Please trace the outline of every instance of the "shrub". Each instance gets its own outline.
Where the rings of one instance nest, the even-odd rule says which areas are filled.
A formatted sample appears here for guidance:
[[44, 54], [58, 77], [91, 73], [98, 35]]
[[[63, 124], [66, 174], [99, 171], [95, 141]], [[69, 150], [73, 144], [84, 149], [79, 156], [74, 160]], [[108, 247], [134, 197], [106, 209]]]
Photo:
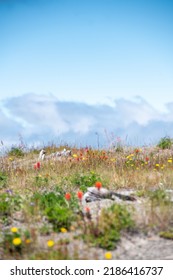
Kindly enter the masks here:
[[24, 155], [24, 153], [22, 149], [18, 147], [12, 147], [10, 151], [8, 152], [8, 156], [23, 157]]
[[159, 236], [166, 239], [170, 239], [173, 240], [173, 230], [171, 230], [169, 231], [161, 232], [160, 231]]
[[67, 202], [64, 196], [63, 190], [59, 190], [61, 191], [57, 194], [53, 192], [40, 194], [41, 193], [35, 193], [31, 200], [35, 203], [37, 208], [38, 207], [47, 218], [50, 223], [52, 223], [54, 230], [58, 230], [62, 227], [69, 228], [71, 224], [74, 220], [75, 215], [74, 214], [75, 211], [78, 207], [77, 199], [73, 195], [69, 202]]
[[89, 240], [92, 244], [108, 250], [112, 250], [112, 249], [116, 248], [116, 243], [120, 240], [121, 236], [121, 231], [127, 229], [133, 228], [134, 227], [134, 223], [129, 212], [125, 206], [118, 204], [113, 204], [112, 206], [106, 209], [102, 209], [101, 215], [99, 218], [99, 224], [92, 225], [88, 236]]
[[76, 185], [77, 186], [84, 192], [86, 192], [88, 187], [90, 187], [94, 185], [96, 181], [100, 181], [101, 180], [99, 175], [98, 175], [93, 171], [90, 172], [85, 174], [77, 173], [73, 176], [71, 180], [72, 184]]
[[159, 148], [164, 149], [170, 149], [172, 145], [173, 142], [171, 138], [166, 136], [166, 137], [161, 138], [158, 144], [157, 145]]

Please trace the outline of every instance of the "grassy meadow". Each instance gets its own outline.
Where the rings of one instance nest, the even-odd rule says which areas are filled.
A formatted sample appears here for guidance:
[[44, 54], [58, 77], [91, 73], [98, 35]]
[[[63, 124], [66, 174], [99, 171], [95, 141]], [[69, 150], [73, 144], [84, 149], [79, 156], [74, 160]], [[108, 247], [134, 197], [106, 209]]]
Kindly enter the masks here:
[[[127, 147], [119, 145], [111, 149], [97, 149], [50, 145], [44, 147], [47, 155], [65, 148], [72, 150], [72, 155], [66, 158], [38, 160], [39, 149], [26, 149], [19, 147], [14, 147], [5, 151], [4, 155], [0, 159], [0, 259], [30, 259], [34, 260], [43, 259], [111, 259], [122, 237], [153, 233], [161, 238], [173, 239], [173, 152], [172, 141], [168, 136], [160, 140], [156, 146], [148, 147]], [[117, 192], [128, 191], [136, 198], [136, 202], [108, 202], [104, 208], [100, 201], [83, 204], [82, 199], [87, 188], [93, 186], [98, 189], [103, 187]]]

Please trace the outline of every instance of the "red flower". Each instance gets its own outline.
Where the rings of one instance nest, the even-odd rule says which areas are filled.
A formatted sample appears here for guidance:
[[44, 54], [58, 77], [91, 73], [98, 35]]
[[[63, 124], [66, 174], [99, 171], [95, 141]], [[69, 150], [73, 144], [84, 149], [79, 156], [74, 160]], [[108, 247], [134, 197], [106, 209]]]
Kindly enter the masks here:
[[88, 214], [90, 212], [90, 208], [88, 207], [86, 207], [85, 210]]
[[78, 191], [77, 194], [78, 198], [81, 200], [83, 196], [83, 192], [82, 191]]
[[146, 161], [149, 161], [149, 159], [150, 158], [146, 157]]
[[41, 165], [40, 162], [36, 162], [38, 163], [34, 164], [34, 168], [35, 170], [40, 169]]
[[68, 200], [72, 199], [71, 198], [71, 194], [70, 193], [66, 193], [65, 195], [65, 199]]
[[91, 220], [91, 217], [90, 208], [88, 207], [85, 208], [86, 213], [86, 217], [90, 220]]
[[102, 186], [102, 183], [98, 181], [95, 183], [95, 186], [99, 191]]

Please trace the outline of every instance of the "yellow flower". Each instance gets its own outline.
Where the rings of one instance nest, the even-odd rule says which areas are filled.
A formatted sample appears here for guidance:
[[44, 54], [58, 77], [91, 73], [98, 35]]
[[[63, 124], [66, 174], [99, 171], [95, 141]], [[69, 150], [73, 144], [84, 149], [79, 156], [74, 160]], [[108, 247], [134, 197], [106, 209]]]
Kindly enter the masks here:
[[145, 162], [146, 166], [148, 163], [149, 162]]
[[53, 247], [55, 243], [54, 242], [53, 240], [48, 240], [47, 243], [48, 248], [49, 247]]
[[12, 227], [11, 230], [12, 233], [14, 233], [18, 232], [18, 228], [14, 227]]
[[168, 159], [168, 163], [172, 163], [172, 159]]
[[13, 158], [11, 157], [8, 159], [11, 161], [13, 161]]
[[159, 164], [155, 164], [156, 167], [159, 167]]
[[136, 169], [137, 170], [139, 170], [138, 166]]
[[73, 154], [73, 157], [76, 158], [78, 157], [77, 154]]
[[60, 229], [62, 233], [66, 233], [67, 231], [67, 229], [62, 227], [61, 229]]
[[21, 244], [22, 242], [21, 238], [17, 237], [18, 238], [14, 238], [13, 241], [13, 245], [17, 246]]
[[31, 242], [31, 240], [30, 239], [26, 239], [25, 242], [26, 244], [30, 244]]
[[110, 252], [106, 252], [105, 255], [105, 259], [112, 259], [112, 253]]

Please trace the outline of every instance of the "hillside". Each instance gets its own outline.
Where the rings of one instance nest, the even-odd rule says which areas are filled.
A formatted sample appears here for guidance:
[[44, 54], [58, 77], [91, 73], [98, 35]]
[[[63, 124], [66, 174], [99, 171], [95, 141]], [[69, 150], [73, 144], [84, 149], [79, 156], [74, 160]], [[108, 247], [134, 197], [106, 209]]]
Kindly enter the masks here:
[[[45, 155], [43, 160], [39, 158], [40, 151], [36, 149], [24, 150], [18, 147], [8, 150], [0, 159], [0, 259], [138, 259], [173, 259], [173, 146], [165, 147], [161, 146], [136, 148], [124, 147], [119, 147], [109, 150], [103, 150], [52, 145], [44, 147]], [[88, 187], [93, 187], [100, 194], [103, 189], [134, 198], [130, 200], [115, 197], [99, 197], [87, 202], [85, 199]], [[67, 156], [60, 153], [65, 149], [72, 151]]]

